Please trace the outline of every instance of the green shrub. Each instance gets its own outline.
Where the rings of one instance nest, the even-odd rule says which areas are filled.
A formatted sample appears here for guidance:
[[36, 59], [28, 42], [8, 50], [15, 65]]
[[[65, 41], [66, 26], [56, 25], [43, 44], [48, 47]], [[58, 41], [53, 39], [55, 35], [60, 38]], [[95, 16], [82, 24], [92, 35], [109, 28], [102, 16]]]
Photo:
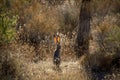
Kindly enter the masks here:
[[108, 33], [108, 37], [105, 39], [108, 41], [112, 41], [120, 43], [120, 28], [118, 26], [114, 26], [113, 29], [112, 27]]
[[17, 21], [17, 16], [15, 16], [9, 17], [9, 14], [3, 13], [5, 14], [0, 14], [0, 44], [4, 44], [8, 43], [12, 40], [14, 39], [15, 35], [15, 27], [14, 27]]

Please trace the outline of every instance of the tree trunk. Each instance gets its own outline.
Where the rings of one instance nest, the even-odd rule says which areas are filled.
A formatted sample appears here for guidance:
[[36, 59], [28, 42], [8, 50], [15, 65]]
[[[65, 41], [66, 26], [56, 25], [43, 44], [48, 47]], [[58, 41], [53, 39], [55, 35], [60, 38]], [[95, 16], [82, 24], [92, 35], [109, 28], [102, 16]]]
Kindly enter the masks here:
[[90, 1], [92, 0], [82, 0], [82, 3], [80, 11], [79, 20], [79, 26], [77, 38], [76, 42], [77, 46], [76, 49], [77, 47], [77, 56], [78, 58], [84, 54], [89, 53], [89, 40], [90, 26], [90, 17], [91, 19], [90, 10]]

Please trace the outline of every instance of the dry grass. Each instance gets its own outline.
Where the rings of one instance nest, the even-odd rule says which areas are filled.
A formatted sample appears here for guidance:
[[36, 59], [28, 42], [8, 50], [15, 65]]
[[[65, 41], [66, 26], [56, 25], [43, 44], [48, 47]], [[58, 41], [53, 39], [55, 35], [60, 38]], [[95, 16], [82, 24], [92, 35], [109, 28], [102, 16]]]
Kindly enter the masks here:
[[51, 61], [50, 60], [48, 61], [42, 61], [36, 64], [32, 63], [30, 63], [28, 68], [26, 69], [28, 70], [30, 74], [29, 73], [30, 79], [31, 80], [39, 80], [37, 79], [44, 80], [49, 80], [47, 79], [52, 80], [86, 80], [84, 76], [86, 76], [82, 74], [84, 73], [78, 69], [80, 68], [77, 69], [77, 67], [80, 65], [73, 63], [75, 62], [62, 62], [61, 67], [62, 72], [57, 72], [59, 71], [54, 70], [54, 67]]
[[[62, 61], [61, 65], [60, 66], [61, 70], [60, 72], [55, 69], [53, 63], [52, 64], [52, 59], [49, 59], [45, 61], [40, 61], [36, 63], [28, 61], [27, 60], [22, 58], [22, 57], [15, 56], [8, 59], [10, 60], [7, 62], [6, 63], [8, 64], [1, 67], [7, 67], [7, 75], [3, 74], [3, 72], [0, 76], [2, 77], [0, 79], [3, 80], [20, 80], [18, 79], [23, 80], [49, 80], [47, 79], [52, 80], [89, 80], [86, 78], [87, 76], [84, 70], [79, 64], [79, 62], [75, 61], [71, 62], [73, 61]], [[2, 68], [2, 71], [6, 69], [4, 68]]]
[[[5, 53], [4, 49], [3, 55], [4, 54], [8, 53], [6, 54], [9, 54], [8, 59], [8, 61], [4, 62], [6, 59], [3, 59], [3, 60], [0, 66], [1, 67], [0, 71], [1, 71], [0, 79], [3, 80], [34, 80], [65, 80], [89, 80], [85, 77], [87, 77], [87, 75], [84, 69], [80, 66], [79, 61], [73, 60], [75, 59], [71, 58], [64, 59], [67, 58], [62, 55], [61, 54], [61, 58], [63, 56], [61, 65], [60, 66], [61, 70], [60, 72], [56, 70], [54, 65], [53, 64], [52, 59], [52, 55], [50, 55], [54, 53], [46, 53], [46, 51], [43, 53], [42, 52], [41, 50], [45, 50], [47, 49], [44, 47], [41, 49], [40, 48], [40, 52], [46, 56], [44, 60], [39, 60], [36, 64], [34, 61], [35, 56], [33, 55], [35, 54], [34, 47], [30, 46], [26, 44], [22, 45], [17, 43], [12, 43], [9, 47], [5, 48], [8, 51]], [[5, 74], [4, 73], [7, 68], [7, 75]], [[63, 54], [65, 55], [66, 54], [67, 56], [67, 53]], [[70, 55], [69, 56], [70, 58]]]

